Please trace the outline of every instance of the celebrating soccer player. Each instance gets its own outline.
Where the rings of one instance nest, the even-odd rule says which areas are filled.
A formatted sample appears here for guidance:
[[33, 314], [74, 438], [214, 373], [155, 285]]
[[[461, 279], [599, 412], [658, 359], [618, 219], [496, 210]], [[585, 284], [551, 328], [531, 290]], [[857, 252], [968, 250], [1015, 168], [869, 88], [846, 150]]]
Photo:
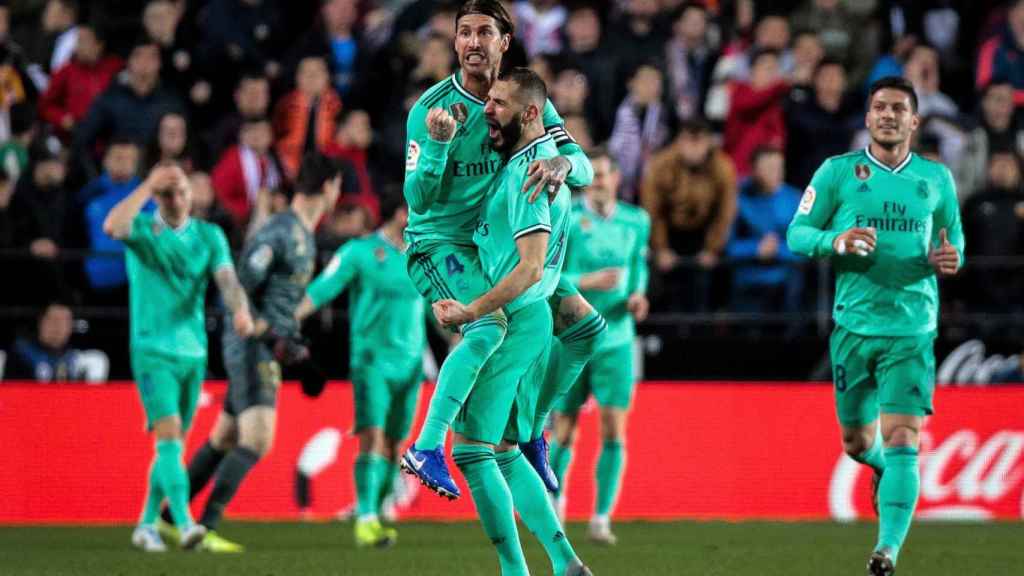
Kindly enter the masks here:
[[[167, 549], [155, 526], [162, 501], [166, 498], [183, 547], [192, 549], [204, 539], [207, 528], [194, 522], [188, 507], [190, 487], [183, 461], [183, 441], [195, 411], [206, 370], [207, 345], [204, 303], [208, 278], [213, 277], [230, 312], [234, 330], [244, 339], [254, 330], [247, 298], [237, 279], [225, 235], [216, 225], [190, 218], [191, 190], [187, 176], [174, 164], [158, 164], [139, 187], [112, 209], [104, 223], [104, 232], [124, 242], [130, 291], [130, 345], [132, 369], [146, 414], [148, 427], [156, 435], [155, 456], [150, 470], [146, 500], [140, 522], [132, 536], [132, 544], [148, 552], [161, 552]], [[160, 209], [155, 215], [139, 213], [154, 196]]]
[[790, 249], [807, 256], [832, 259], [838, 277], [833, 315], [836, 324], [830, 343], [837, 411], [845, 453], [874, 470], [874, 494], [879, 520], [879, 538], [867, 565], [873, 576], [892, 575], [917, 504], [919, 483], [918, 458], [919, 432], [925, 416], [932, 414], [935, 362], [933, 347], [939, 303], [936, 277], [956, 274], [962, 265], [964, 242], [954, 181], [948, 168], [910, 152], [910, 142], [919, 122], [914, 86], [901, 77], [884, 77], [870, 86], [866, 122], [872, 140], [866, 149], [827, 159], [813, 176], [787, 233]]
[[357, 503], [354, 538], [357, 546], [385, 546], [395, 542], [397, 534], [394, 528], [382, 526], [379, 517], [380, 506], [398, 471], [398, 451], [412, 424], [422, 379], [422, 363], [425, 344], [425, 307], [423, 299], [412, 284], [407, 273], [403, 232], [408, 220], [407, 210], [400, 196], [383, 199], [381, 210], [384, 223], [374, 234], [350, 241], [341, 247], [324, 270], [309, 286], [295, 316], [301, 321], [349, 287], [351, 323], [350, 369], [355, 398], [355, 430], [361, 442], [354, 468]]
[[[576, 433], [576, 419], [579, 409], [592, 393], [601, 409], [601, 433], [603, 443], [596, 469], [596, 504], [587, 535], [593, 540], [610, 546], [617, 541], [610, 528], [610, 514], [620, 486], [625, 462], [625, 434], [628, 410], [635, 385], [633, 370], [633, 342], [635, 338], [635, 322], [644, 320], [648, 311], [646, 293], [648, 281], [647, 251], [651, 220], [642, 208], [617, 202], [616, 195], [620, 180], [619, 169], [606, 150], [596, 149], [589, 154], [594, 171], [594, 182], [586, 189], [583, 199], [574, 203], [564, 275], [573, 281], [608, 322], [608, 331], [580, 378], [556, 408], [555, 428], [556, 442], [552, 447], [551, 462], [561, 484], [569, 464]], [[561, 492], [560, 505], [564, 507], [564, 492]]]
[[216, 473], [214, 485], [200, 521], [209, 530], [198, 547], [211, 552], [243, 552], [243, 547], [220, 536], [215, 531], [224, 510], [251, 469], [271, 448], [275, 428], [277, 391], [280, 385], [282, 365], [308, 368], [309, 351], [302, 342], [298, 323], [294, 315], [313, 272], [316, 249], [312, 232], [324, 212], [335, 205], [340, 188], [340, 176], [337, 165], [316, 154], [310, 154], [303, 161], [290, 208], [271, 217], [248, 241], [239, 259], [239, 279], [255, 311], [253, 337], [247, 338], [238, 330], [225, 327], [223, 338], [224, 359], [229, 385], [223, 408], [207, 442], [195, 453], [189, 465], [190, 498], [196, 496]]
[[543, 81], [529, 69], [516, 68], [501, 77], [491, 88], [485, 111], [491, 148], [508, 158], [487, 198], [472, 238], [479, 248], [481, 266], [488, 278], [495, 279], [495, 286], [467, 305], [450, 298], [433, 304], [437, 319], [447, 327], [471, 322], [503, 308], [509, 320], [507, 336], [488, 362], [453, 426], [455, 433], [454, 460], [466, 477], [484, 528], [498, 550], [502, 575], [528, 573], [516, 530], [513, 506], [542, 544], [551, 560], [554, 574], [588, 574], [567, 540], [540, 477], [517, 446], [532, 438], [537, 401], [544, 383], [548, 352], [544, 343], [552, 337], [553, 321], [548, 299], [555, 293], [564, 259], [570, 207], [569, 190], [562, 185], [553, 201], [530, 202], [522, 192], [531, 161], [558, 155], [552, 137], [544, 131], [541, 115], [547, 96]]
[[[449, 298], [468, 305], [492, 287], [479, 262], [473, 236], [482, 203], [502, 164], [502, 156], [490, 147], [484, 117], [484, 101], [499, 72], [502, 57], [512, 39], [513, 26], [509, 15], [499, 0], [468, 0], [457, 11], [455, 49], [461, 66], [458, 72], [427, 90], [412, 108], [407, 121], [408, 137], [404, 194], [411, 211], [407, 231], [409, 274], [418, 290], [431, 302]], [[402, 466], [439, 494], [452, 498], [460, 496], [444, 460], [444, 436], [469, 395], [481, 369], [504, 339], [508, 320], [498, 307], [488, 314], [460, 327], [463, 338], [443, 363], [423, 427], [413, 447], [403, 456]], [[578, 187], [590, 184], [592, 169], [581, 149], [566, 132], [561, 119], [549, 101], [543, 105], [541, 123], [563, 155], [533, 160], [523, 187], [534, 199], [542, 191], [554, 196], [563, 182]], [[592, 309], [580, 296], [563, 298], [559, 311], [574, 325], [592, 321]], [[545, 478], [553, 477], [548, 467], [544, 439], [542, 435], [524, 446], [530, 460]], [[572, 357], [565, 364], [572, 368], [581, 363]], [[566, 347], [566, 355], [575, 354], [578, 347]]]

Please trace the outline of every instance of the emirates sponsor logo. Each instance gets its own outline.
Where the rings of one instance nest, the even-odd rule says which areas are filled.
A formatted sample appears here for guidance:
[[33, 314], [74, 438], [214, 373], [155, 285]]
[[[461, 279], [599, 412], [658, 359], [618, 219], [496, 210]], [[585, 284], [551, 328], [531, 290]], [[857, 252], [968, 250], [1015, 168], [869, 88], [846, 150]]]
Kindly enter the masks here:
[[[938, 442], [926, 430], [922, 435], [920, 496], [916, 514], [918, 518], [961, 520], [983, 520], [1011, 516], [1024, 518], [1024, 430], [999, 430], [987, 436], [970, 429], [960, 429]], [[830, 515], [835, 519], [848, 521], [872, 515], [868, 495], [869, 468], [842, 454], [834, 467], [829, 488]]]

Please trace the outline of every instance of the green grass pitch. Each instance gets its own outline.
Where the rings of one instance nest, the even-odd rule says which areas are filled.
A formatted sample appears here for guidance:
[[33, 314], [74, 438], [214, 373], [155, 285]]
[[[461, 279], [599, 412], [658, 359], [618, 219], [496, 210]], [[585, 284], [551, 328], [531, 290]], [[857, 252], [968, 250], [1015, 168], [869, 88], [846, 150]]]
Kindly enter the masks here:
[[[351, 523], [309, 524], [227, 523], [220, 532], [249, 546], [243, 555], [223, 556], [175, 551], [160, 555], [146, 555], [129, 547], [130, 527], [0, 527], [0, 575], [17, 575], [157, 575], [178, 576], [221, 575], [242, 576], [315, 575], [497, 575], [497, 560], [477, 523], [429, 523], [401, 524], [398, 546], [384, 550], [354, 549]], [[660, 576], [665, 575], [735, 576], [806, 575], [862, 575], [876, 530], [875, 524], [792, 523], [640, 522], [615, 524], [619, 545], [613, 548], [594, 547], [584, 540], [585, 525], [571, 524], [568, 532], [578, 551], [597, 576], [620, 575]], [[899, 567], [898, 575], [957, 576], [1007, 576], [1024, 574], [1024, 527], [1019, 523], [974, 524], [920, 523], [913, 527]], [[550, 566], [535, 539], [520, 527], [532, 575], [550, 574]]]

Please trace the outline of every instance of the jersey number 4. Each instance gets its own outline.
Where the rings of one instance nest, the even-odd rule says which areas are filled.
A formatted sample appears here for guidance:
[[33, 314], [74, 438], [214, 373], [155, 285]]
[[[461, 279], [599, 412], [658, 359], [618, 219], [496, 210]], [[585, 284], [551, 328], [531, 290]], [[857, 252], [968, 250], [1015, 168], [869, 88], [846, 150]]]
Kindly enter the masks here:
[[456, 274], [460, 274], [464, 272], [464, 267], [453, 253], [446, 258], [445, 262], [447, 274], [449, 277]]

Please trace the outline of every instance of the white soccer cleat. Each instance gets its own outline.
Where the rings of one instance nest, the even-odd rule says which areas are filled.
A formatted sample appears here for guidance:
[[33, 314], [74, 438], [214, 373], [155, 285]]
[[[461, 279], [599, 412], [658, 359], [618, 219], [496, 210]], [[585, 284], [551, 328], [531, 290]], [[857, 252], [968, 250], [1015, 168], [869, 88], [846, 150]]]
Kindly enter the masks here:
[[608, 546], [614, 546], [617, 542], [617, 537], [611, 532], [610, 525], [610, 520], [608, 516], [594, 516], [589, 523], [587, 536], [589, 540], [597, 544]]
[[204, 525], [196, 523], [181, 532], [181, 538], [180, 545], [182, 549], [189, 550], [195, 549], [204, 539], [207, 534], [207, 529]]
[[132, 545], [145, 552], [155, 553], [166, 552], [167, 548], [156, 529], [153, 525], [138, 525], [134, 530], [131, 537]]

